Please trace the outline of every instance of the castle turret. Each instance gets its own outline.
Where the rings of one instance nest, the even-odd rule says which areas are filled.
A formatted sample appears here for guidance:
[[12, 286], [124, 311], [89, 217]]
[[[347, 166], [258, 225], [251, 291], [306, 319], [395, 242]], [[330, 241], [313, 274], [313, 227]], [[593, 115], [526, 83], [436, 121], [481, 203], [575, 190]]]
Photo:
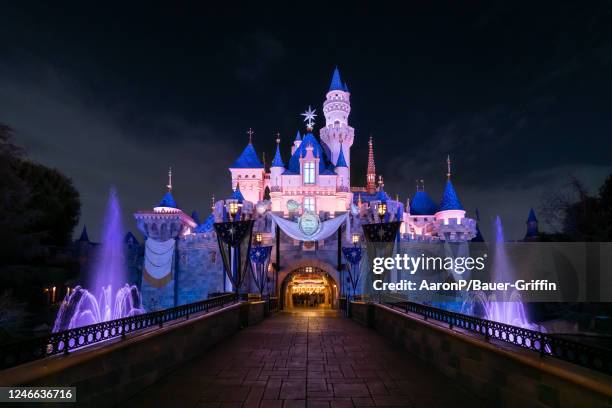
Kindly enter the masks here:
[[450, 155], [447, 158], [447, 180], [443, 196], [436, 214], [436, 219], [442, 219], [447, 225], [449, 219], [454, 218], [459, 220], [465, 217], [465, 211], [457, 195], [451, 180], [451, 166]]
[[437, 234], [441, 240], [454, 242], [471, 240], [476, 234], [476, 224], [475, 220], [465, 218], [465, 211], [460, 201], [451, 181], [451, 164], [450, 155], [447, 158], [447, 180], [445, 189], [438, 210], [435, 215], [436, 222]]
[[334, 71], [329, 89], [326, 95], [326, 99], [323, 105], [323, 110], [326, 122], [325, 126], [320, 131], [320, 137], [327, 147], [331, 162], [336, 164], [340, 152], [340, 148], [342, 143], [344, 148], [344, 155], [347, 166], [350, 168], [350, 149], [354, 140], [354, 129], [348, 125], [348, 118], [351, 110], [350, 101], [350, 94], [346, 85], [342, 81], [337, 66]]
[[281, 176], [285, 169], [285, 166], [281, 156], [280, 149], [280, 137], [277, 137], [276, 142], [276, 152], [270, 167], [270, 179], [271, 191], [275, 191], [275, 189], [279, 189], [282, 185], [282, 180]]
[[176, 257], [176, 240], [191, 234], [197, 225], [192, 218], [179, 209], [172, 192], [172, 172], [170, 168], [167, 189], [159, 205], [150, 210], [139, 211], [134, 214], [138, 228], [143, 234], [145, 238], [145, 260], [142, 273], [141, 290], [144, 306], [149, 310], [177, 306], [178, 302], [175, 278], [175, 263], [171, 261]]
[[277, 134], [276, 145], [276, 152], [270, 168], [270, 199], [272, 203], [272, 211], [281, 211], [282, 184], [282, 175], [285, 170], [285, 166], [281, 156], [280, 149], [280, 138]]
[[235, 189], [237, 184], [241, 184], [244, 194], [246, 200], [255, 203], [263, 198], [264, 183], [265, 171], [263, 163], [259, 159], [252, 142], [253, 131], [249, 128], [249, 142], [241, 154], [229, 168], [232, 178], [232, 188]]

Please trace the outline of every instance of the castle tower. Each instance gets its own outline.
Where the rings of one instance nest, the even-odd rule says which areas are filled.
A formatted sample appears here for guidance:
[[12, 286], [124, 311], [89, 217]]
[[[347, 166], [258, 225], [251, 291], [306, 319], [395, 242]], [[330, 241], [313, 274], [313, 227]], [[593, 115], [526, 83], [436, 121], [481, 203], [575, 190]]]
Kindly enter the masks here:
[[285, 170], [285, 166], [281, 156], [280, 149], [280, 138], [277, 133], [276, 145], [276, 152], [270, 168], [270, 195], [272, 203], [272, 211], [281, 211], [282, 181], [282, 175]]
[[178, 284], [176, 280], [176, 262], [173, 262], [177, 250], [176, 241], [181, 237], [190, 234], [197, 226], [193, 219], [181, 210], [173, 197], [172, 188], [172, 173], [170, 168], [168, 175], [167, 191], [162, 198], [159, 205], [150, 210], [137, 211], [134, 215], [138, 228], [143, 234], [145, 238], [145, 260], [141, 285], [141, 292], [144, 305], [148, 310], [178, 306]]
[[241, 154], [229, 168], [232, 179], [232, 189], [236, 189], [236, 186], [239, 182], [246, 201], [256, 203], [263, 198], [265, 169], [258, 156], [252, 143], [252, 135], [255, 133], [249, 128], [249, 142]]
[[366, 189], [368, 194], [373, 194], [377, 191], [376, 184], [376, 171], [374, 159], [373, 147], [373, 143], [372, 136], [370, 136], [368, 144], [368, 162], [366, 180]]
[[346, 83], [342, 82], [337, 66], [334, 71], [328, 93], [326, 95], [326, 99], [323, 104], [323, 110], [326, 122], [325, 126], [320, 131], [320, 137], [329, 150], [329, 157], [332, 163], [337, 163], [342, 141], [344, 146], [344, 155], [347, 166], [350, 168], [350, 149], [354, 140], [354, 129], [348, 125], [348, 118], [351, 110], [350, 101], [350, 94]]
[[447, 180], [443, 196], [438, 209], [435, 215], [436, 222], [437, 234], [442, 241], [461, 242], [470, 240], [476, 236], [476, 221], [465, 218], [465, 211], [460, 201], [451, 181], [451, 162], [450, 154], [447, 158]]

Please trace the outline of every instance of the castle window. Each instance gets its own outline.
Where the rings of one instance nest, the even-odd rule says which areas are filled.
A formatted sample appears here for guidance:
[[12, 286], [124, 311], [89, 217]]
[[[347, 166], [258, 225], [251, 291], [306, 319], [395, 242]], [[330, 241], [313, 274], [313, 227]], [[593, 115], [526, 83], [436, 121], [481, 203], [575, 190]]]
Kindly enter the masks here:
[[304, 184], [314, 184], [315, 182], [315, 163], [313, 162], [307, 162], [305, 163], [304, 164], [304, 171], [303, 176]]
[[315, 201], [314, 197], [305, 197], [304, 200], [304, 210], [308, 211], [315, 212]]

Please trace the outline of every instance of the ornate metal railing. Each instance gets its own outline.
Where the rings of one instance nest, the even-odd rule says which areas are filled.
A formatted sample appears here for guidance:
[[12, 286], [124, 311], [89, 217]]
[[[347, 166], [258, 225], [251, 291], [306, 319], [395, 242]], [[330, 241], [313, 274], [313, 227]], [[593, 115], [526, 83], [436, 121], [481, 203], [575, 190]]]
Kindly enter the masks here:
[[401, 312], [421, 315], [425, 320], [430, 319], [448, 324], [450, 329], [454, 327], [484, 336], [487, 341], [493, 339], [538, 352], [541, 357], [548, 356], [556, 358], [607, 374], [612, 376], [612, 350], [576, 342], [549, 334], [454, 312], [448, 311], [417, 303], [405, 301], [382, 301], [381, 303]]
[[115, 338], [123, 338], [128, 334], [156, 326], [162, 328], [164, 323], [183, 318], [187, 319], [192, 315], [223, 307], [237, 302], [236, 294], [228, 294], [176, 307], [109, 321], [50, 334], [50, 335], [3, 346], [0, 346], [0, 370], [35, 360], [58, 354], [67, 354], [73, 350]]

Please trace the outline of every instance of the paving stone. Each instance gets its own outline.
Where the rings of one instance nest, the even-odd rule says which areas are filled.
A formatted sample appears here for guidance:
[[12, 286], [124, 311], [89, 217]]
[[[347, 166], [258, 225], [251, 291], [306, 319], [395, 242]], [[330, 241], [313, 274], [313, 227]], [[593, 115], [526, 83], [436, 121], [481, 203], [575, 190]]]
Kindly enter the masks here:
[[[402, 350], [391, 347], [386, 339], [374, 332], [330, 311], [321, 312], [309, 310], [303, 313], [279, 313], [254, 326], [250, 326], [189, 362], [127, 401], [123, 406], [127, 408], [154, 406], [163, 401], [173, 401], [168, 395], [179, 393], [190, 398], [181, 398], [181, 407], [221, 407], [241, 406], [247, 408], [282, 408], [287, 407], [330, 408], [388, 406], [425, 407], [457, 407], [457, 402], [462, 401], [461, 406], [480, 406], [481, 404], [431, 367]], [[543, 389], [543, 399], [553, 400]]]

